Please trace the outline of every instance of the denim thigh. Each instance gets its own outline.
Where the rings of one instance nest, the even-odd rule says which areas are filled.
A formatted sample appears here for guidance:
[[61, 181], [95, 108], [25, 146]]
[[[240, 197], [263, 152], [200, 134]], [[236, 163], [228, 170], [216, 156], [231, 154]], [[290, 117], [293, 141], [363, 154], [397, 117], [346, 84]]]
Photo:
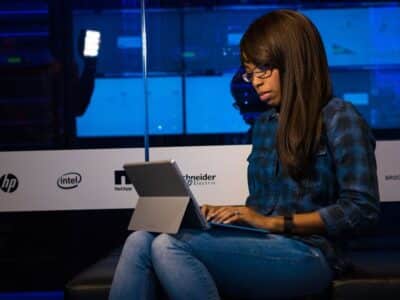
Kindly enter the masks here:
[[194, 255], [203, 262], [214, 279], [221, 294], [232, 299], [274, 299], [295, 297], [320, 293], [332, 283], [332, 272], [324, 256], [320, 250], [295, 239], [280, 235], [272, 234], [249, 233], [236, 230], [222, 229], [212, 229], [207, 231], [191, 230], [183, 230], [174, 237], [180, 240], [186, 242], [191, 248]]

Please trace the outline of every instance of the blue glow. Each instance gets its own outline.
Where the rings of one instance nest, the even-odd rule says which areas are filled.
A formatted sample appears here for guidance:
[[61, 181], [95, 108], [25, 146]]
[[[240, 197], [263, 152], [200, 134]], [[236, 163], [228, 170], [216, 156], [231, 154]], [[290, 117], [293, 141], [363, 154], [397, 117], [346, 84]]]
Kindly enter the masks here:
[[63, 300], [63, 296], [64, 298], [63, 292], [59, 291], [55, 291], [53, 292], [18, 292], [0, 293], [0, 300]]
[[228, 33], [228, 45], [232, 46], [236, 46], [240, 44], [241, 36], [242, 38], [243, 33]]
[[119, 36], [117, 40], [117, 44], [118, 48], [122, 49], [137, 48], [141, 48], [141, 37], [139, 36]]
[[368, 105], [369, 103], [369, 97], [368, 93], [345, 93], [343, 96], [344, 99], [351, 102], [355, 105]]
[[[231, 71], [236, 69], [240, 63], [238, 46], [241, 37], [250, 22], [273, 7], [247, 6], [218, 6], [216, 10], [188, 9], [185, 13], [185, 26], [181, 28], [178, 10], [151, 9], [152, 16], [149, 20], [149, 49], [148, 56], [150, 74], [164, 77], [149, 77], [150, 134], [167, 134], [228, 133], [245, 132], [248, 128], [239, 113], [232, 108], [233, 100], [229, 91]], [[325, 44], [332, 75], [335, 80], [335, 93], [354, 103], [374, 128], [396, 128], [400, 126], [400, 105], [398, 84], [400, 59], [400, 41], [399, 37], [400, 19], [400, 6], [381, 6], [369, 7], [365, 5], [346, 7], [347, 3], [323, 8], [301, 9], [318, 27]], [[104, 30], [104, 43], [98, 63], [98, 73], [113, 75], [121, 78], [98, 79], [92, 100], [86, 114], [77, 120], [78, 136], [117, 136], [144, 135], [144, 100], [141, 75], [142, 67], [140, 28], [135, 10], [121, 10], [121, 14], [104, 11], [101, 16], [90, 13], [76, 15], [77, 28], [85, 28], [89, 23]], [[182, 78], [175, 74], [182, 74], [182, 58], [185, 63], [185, 74], [210, 75], [206, 76], [185, 76], [186, 86], [182, 84]], [[160, 27], [161, 21], [169, 25]], [[178, 34], [183, 28], [183, 37]], [[210, 74], [225, 74], [216, 77]], [[186, 123], [186, 133], [182, 124]], [[182, 95], [184, 87], [186, 95]], [[125, 76], [137, 78], [123, 78]]]
[[370, 123], [376, 128], [400, 128], [400, 84], [399, 86], [400, 78], [400, 71], [377, 70], [373, 75], [373, 82], [371, 91], [371, 95], [376, 99], [371, 109]]
[[[77, 131], [79, 137], [104, 136], [139, 136], [144, 134], [144, 107], [143, 82], [141, 78], [120, 78], [106, 79], [96, 79], [95, 90], [88, 108], [85, 114], [77, 119]], [[187, 94], [186, 116], [187, 120], [187, 133], [223, 133], [246, 132], [248, 129], [239, 113], [232, 107], [233, 99], [229, 91], [229, 87], [232, 74], [227, 74], [217, 77], [190, 77], [186, 78]], [[150, 134], [183, 134], [182, 123], [183, 123], [181, 77], [163, 77], [161, 78], [149, 78], [149, 104]]]
[[0, 37], [7, 37], [5, 38], [12, 37], [31, 37], [44, 36], [48, 36], [49, 33], [47, 31], [45, 32], [27, 32], [9, 33], [0, 33]]
[[191, 134], [210, 133], [229, 133], [246, 132], [249, 128], [245, 123], [237, 110], [233, 109], [233, 105], [234, 100], [230, 93], [230, 83], [233, 73], [229, 73], [222, 76], [186, 77], [186, 101], [187, 133]]
[[315, 24], [320, 32], [324, 42], [330, 66], [343, 66], [389, 64], [400, 64], [400, 41], [399, 37], [400, 19], [400, 7], [372, 7], [370, 8], [323, 9], [315, 9], [299, 10], [304, 14], [310, 18]]
[[[77, 118], [77, 130], [78, 136], [84, 137], [97, 136], [139, 136], [144, 134], [144, 101], [143, 82], [142, 78], [104, 78], [100, 79], [96, 79], [94, 92], [88, 108], [85, 114], [81, 117]], [[163, 77], [161, 78], [148, 78], [149, 96], [149, 110], [150, 134], [178, 134], [182, 133], [182, 104], [181, 77]]]
[[28, 15], [37, 14], [48, 14], [48, 10], [14, 10], [16, 11], [10, 10], [3, 10], [5, 11], [0, 11], [0, 15], [23, 15], [30, 14]]

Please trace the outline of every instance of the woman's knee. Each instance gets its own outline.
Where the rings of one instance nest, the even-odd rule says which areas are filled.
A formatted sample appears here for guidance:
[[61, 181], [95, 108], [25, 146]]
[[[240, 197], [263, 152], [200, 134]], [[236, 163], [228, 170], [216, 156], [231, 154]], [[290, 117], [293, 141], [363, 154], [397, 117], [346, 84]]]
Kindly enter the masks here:
[[153, 258], [157, 257], [155, 258], [165, 256], [166, 252], [173, 247], [173, 243], [172, 239], [173, 239], [170, 235], [166, 234], [159, 234], [153, 241], [151, 247], [151, 254]]
[[148, 232], [144, 231], [136, 231], [129, 235], [125, 242], [123, 249], [122, 255], [126, 255], [130, 256], [134, 253], [140, 254], [141, 255], [145, 254], [146, 255], [150, 255], [151, 251], [151, 245], [154, 239], [154, 235]]
[[155, 260], [159, 261], [170, 256], [182, 251], [187, 251], [187, 245], [183, 242], [168, 234], [161, 234], [156, 237], [152, 243], [151, 248], [151, 253], [153, 261]]

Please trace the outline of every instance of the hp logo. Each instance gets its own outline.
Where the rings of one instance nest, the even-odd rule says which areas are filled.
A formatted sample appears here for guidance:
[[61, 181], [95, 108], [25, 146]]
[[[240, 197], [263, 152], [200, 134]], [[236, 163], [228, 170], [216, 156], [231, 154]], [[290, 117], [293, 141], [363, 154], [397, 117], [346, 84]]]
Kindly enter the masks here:
[[18, 187], [18, 180], [16, 176], [12, 174], [5, 174], [0, 177], [0, 188], [3, 192], [10, 193], [14, 192]]

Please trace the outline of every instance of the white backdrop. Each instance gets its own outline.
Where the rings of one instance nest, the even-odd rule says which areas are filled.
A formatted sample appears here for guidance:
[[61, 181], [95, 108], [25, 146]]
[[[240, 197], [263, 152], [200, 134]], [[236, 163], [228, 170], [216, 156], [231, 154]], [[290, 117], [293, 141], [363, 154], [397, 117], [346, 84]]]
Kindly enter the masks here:
[[[29, 211], [87, 209], [106, 209], [131, 208], [136, 205], [137, 195], [131, 185], [126, 183], [122, 165], [127, 162], [144, 161], [144, 149], [130, 149], [74, 150], [0, 152], [0, 211]], [[246, 159], [250, 151], [250, 145], [226, 146], [174, 147], [151, 148], [150, 157], [153, 160], [173, 159], [177, 161], [193, 192], [200, 203], [219, 204], [237, 204], [244, 203], [248, 193], [246, 175], [247, 163]], [[400, 179], [400, 141], [382, 141], [377, 143], [376, 153], [378, 164], [378, 176], [381, 201], [400, 201], [399, 185]]]
[[[107, 149], [105, 150], [83, 150], [49, 151], [7, 152], [0, 153], [0, 176], [7, 174], [13, 174], [18, 180], [18, 188], [12, 193], [4, 191], [6, 186], [5, 181], [0, 179], [0, 210], [5, 211], [65, 210], [70, 209], [100, 209], [130, 207], [134, 206], [137, 196], [134, 190], [129, 192], [116, 190], [115, 188], [125, 187], [125, 184], [115, 185], [115, 171], [123, 170], [122, 165], [128, 161], [137, 161], [144, 160], [144, 154], [143, 149]], [[63, 175], [69, 173], [77, 173], [81, 175], [81, 180], [75, 188], [65, 189], [70, 186], [58, 181]], [[68, 175], [63, 177], [65, 179], [77, 177]]]

